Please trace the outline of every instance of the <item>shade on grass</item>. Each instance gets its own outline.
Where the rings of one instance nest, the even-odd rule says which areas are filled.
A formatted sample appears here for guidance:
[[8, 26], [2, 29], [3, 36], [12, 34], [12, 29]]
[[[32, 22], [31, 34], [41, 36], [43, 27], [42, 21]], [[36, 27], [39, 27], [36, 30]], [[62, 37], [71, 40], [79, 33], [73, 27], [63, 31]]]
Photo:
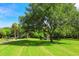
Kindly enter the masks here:
[[3, 56], [79, 56], [79, 41], [77, 40], [65, 40], [55, 41], [52, 43], [51, 43], [48, 41], [36, 39], [30, 38], [27, 40], [28, 39], [23, 39], [15, 41], [11, 41], [6, 43], [1, 44], [0, 47], [0, 55]]

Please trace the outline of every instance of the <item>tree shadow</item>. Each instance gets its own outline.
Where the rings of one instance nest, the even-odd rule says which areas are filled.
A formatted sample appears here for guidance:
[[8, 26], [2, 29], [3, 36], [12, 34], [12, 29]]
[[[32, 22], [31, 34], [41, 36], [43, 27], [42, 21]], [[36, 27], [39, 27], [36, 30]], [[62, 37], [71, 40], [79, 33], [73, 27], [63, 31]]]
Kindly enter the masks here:
[[19, 41], [15, 41], [5, 42], [1, 44], [0, 45], [10, 45], [23, 46], [50, 46], [52, 44], [65, 44], [67, 43], [55, 42], [50, 43], [49, 41], [45, 41], [39, 40], [41, 41], [37, 40], [33, 41], [35, 40], [17, 40]]

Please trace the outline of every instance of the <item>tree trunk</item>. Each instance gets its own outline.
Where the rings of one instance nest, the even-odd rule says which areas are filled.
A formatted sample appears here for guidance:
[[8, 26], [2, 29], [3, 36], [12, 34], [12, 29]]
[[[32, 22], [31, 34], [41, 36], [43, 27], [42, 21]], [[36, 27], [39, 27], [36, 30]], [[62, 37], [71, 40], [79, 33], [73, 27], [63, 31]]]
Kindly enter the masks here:
[[52, 38], [52, 34], [50, 34], [50, 38], [49, 36], [50, 40], [51, 44], [53, 42]]
[[77, 35], [77, 40], [79, 37], [77, 33]]
[[16, 30], [14, 33], [14, 37], [16, 40]]
[[29, 33], [27, 33], [26, 36], [26, 38], [29, 38]]

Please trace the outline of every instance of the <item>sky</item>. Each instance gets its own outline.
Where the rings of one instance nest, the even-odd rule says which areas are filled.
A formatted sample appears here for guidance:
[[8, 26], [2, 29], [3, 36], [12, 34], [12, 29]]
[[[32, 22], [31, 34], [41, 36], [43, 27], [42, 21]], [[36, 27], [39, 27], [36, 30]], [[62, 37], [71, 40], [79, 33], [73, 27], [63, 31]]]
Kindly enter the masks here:
[[[0, 3], [0, 28], [5, 27], [12, 27], [10, 26], [14, 23], [18, 23], [18, 19], [19, 21], [18, 17], [24, 15], [25, 10], [26, 6], [27, 8], [29, 4], [23, 3]], [[79, 3], [75, 3], [77, 4], [74, 6], [78, 7], [76, 8], [79, 9]]]
[[18, 20], [19, 16], [25, 15], [24, 14], [26, 6], [27, 8], [29, 4], [23, 3], [0, 3], [0, 28], [5, 27], [11, 27], [12, 23], [18, 23]]

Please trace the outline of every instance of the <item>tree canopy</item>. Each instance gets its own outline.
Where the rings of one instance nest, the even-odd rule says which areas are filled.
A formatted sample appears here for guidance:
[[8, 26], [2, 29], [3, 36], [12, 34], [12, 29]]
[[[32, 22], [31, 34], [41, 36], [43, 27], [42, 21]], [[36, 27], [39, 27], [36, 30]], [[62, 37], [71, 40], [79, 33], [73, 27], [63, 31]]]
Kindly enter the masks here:
[[28, 8], [26, 8], [26, 11], [29, 11], [25, 13], [25, 16], [21, 16], [20, 21], [21, 19], [20, 23], [27, 33], [30, 32], [30, 33], [37, 32], [42, 32], [44, 36], [49, 36], [49, 38], [51, 41], [52, 43], [52, 37], [56, 37], [54, 36], [58, 37], [60, 36], [67, 37], [67, 36], [71, 37], [76, 34], [79, 34], [79, 33], [74, 32], [79, 30], [79, 27], [76, 25], [79, 25], [79, 17], [78, 19], [79, 15], [79, 11], [77, 11], [75, 6], [74, 5], [76, 4], [67, 3], [63, 4], [65, 3], [55, 3], [51, 4], [47, 3], [45, 4], [39, 3], [41, 4], [34, 3], [36, 4], [30, 4]]

